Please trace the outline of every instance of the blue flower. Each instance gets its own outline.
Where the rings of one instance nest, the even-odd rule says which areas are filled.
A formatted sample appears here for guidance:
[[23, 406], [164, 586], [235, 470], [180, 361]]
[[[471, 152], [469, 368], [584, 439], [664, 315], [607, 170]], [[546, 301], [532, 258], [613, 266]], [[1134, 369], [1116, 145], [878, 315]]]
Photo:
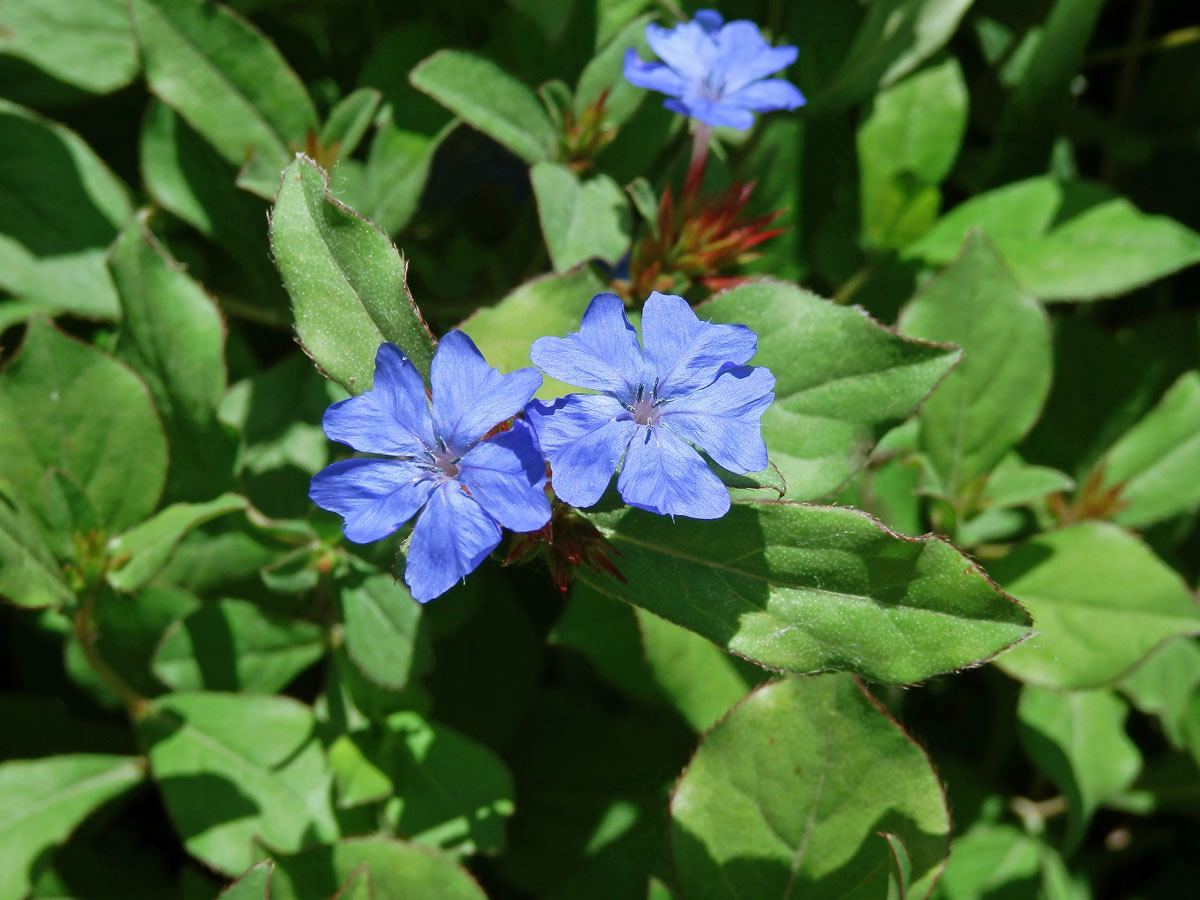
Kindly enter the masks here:
[[404, 353], [391, 343], [380, 344], [376, 357], [373, 390], [330, 405], [322, 420], [328, 438], [389, 459], [355, 458], [331, 464], [312, 478], [309, 496], [318, 506], [343, 516], [345, 537], [356, 543], [368, 543], [392, 534], [418, 514], [406, 560], [405, 579], [413, 596], [423, 603], [443, 593], [476, 568], [501, 539], [501, 526], [520, 532], [537, 530], [548, 522], [551, 508], [544, 491], [545, 463], [529, 427], [518, 419], [510, 429], [485, 438], [493, 427], [520, 412], [543, 381], [536, 369], [524, 368], [504, 376], [488, 365], [467, 334], [453, 330], [441, 340], [431, 368], [432, 411], [421, 376]]
[[643, 62], [632, 47], [625, 52], [624, 77], [635, 86], [666, 94], [665, 107], [708, 124], [744, 130], [753, 126], [753, 113], [795, 108], [804, 104], [806, 99], [794, 85], [783, 79], [762, 80], [791, 64], [798, 54], [795, 46], [770, 47], [754, 23], [743, 20], [723, 24], [723, 17], [714, 10], [700, 10], [692, 20], [668, 30], [653, 23], [646, 25], [646, 40], [662, 62]]
[[694, 448], [701, 448], [720, 466], [737, 473], [757, 472], [767, 467], [767, 453], [761, 434], [761, 415], [774, 398], [775, 378], [767, 368], [744, 365], [756, 353], [757, 337], [747, 326], [701, 322], [682, 297], [651, 293], [642, 315], [643, 350], [616, 294], [596, 294], [583, 317], [580, 331], [563, 338], [542, 337], [533, 344], [530, 357], [547, 375], [601, 393], [568, 395], [551, 404], [531, 403], [525, 412], [552, 467], [552, 485], [558, 497], [577, 508], [595, 505], [619, 466], [618, 490], [627, 505], [658, 513], [704, 519], [720, 518], [730, 507], [729, 492]]

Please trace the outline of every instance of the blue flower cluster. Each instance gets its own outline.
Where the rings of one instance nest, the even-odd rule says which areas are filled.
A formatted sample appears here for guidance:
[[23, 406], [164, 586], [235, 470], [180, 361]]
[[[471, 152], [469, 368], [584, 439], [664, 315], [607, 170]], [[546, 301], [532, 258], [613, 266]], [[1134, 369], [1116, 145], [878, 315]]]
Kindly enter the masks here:
[[768, 465], [760, 418], [774, 397], [771, 371], [746, 364], [756, 351], [757, 337], [748, 327], [701, 322], [682, 297], [653, 293], [643, 308], [641, 345], [617, 295], [600, 293], [589, 303], [579, 332], [536, 340], [530, 357], [548, 375], [598, 393], [573, 393], [547, 404], [532, 399], [543, 379], [534, 367], [503, 374], [488, 365], [467, 334], [452, 330], [440, 343], [431, 368], [432, 401], [418, 372], [403, 351], [386, 342], [377, 349], [373, 389], [330, 406], [322, 420], [326, 435], [357, 450], [388, 458], [353, 458], [331, 464], [313, 477], [309, 496], [319, 506], [343, 516], [345, 537], [358, 544], [380, 540], [415, 518], [404, 578], [415, 598], [423, 603], [446, 591], [475, 568], [500, 541], [503, 527], [518, 533], [536, 531], [550, 521], [546, 461], [551, 465], [553, 494], [572, 507], [595, 505], [617, 472], [617, 489], [626, 504], [660, 514], [708, 519], [721, 517], [729, 508], [729, 493], [699, 451], [733, 473], [759, 472]]
[[668, 30], [652, 22], [646, 26], [646, 41], [662, 62], [641, 60], [634, 48], [627, 49], [623, 67], [626, 79], [636, 86], [667, 94], [664, 107], [710, 125], [745, 130], [753, 125], [754, 113], [797, 108], [806, 102], [800, 91], [787, 80], [766, 78], [793, 63], [799, 50], [794, 46], [769, 46], [754, 23], [742, 20], [726, 23], [715, 10], [701, 10], [689, 21]]

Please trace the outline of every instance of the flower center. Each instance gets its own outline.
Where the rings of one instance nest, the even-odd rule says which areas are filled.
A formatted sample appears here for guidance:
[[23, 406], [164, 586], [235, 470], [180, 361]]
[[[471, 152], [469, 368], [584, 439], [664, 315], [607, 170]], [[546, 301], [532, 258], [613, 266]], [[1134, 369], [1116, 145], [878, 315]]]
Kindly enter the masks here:
[[664, 401], [656, 398], [657, 383], [654, 389], [647, 391], [644, 385], [639, 385], [636, 396], [632, 403], [625, 404], [636, 424], [654, 427], [658, 422], [661, 416], [661, 407]]
[[722, 75], [715, 73], [710, 73], [705, 75], [699, 87], [699, 95], [705, 99], [713, 101], [718, 101], [723, 97], [725, 90], [725, 80]]
[[459, 473], [459, 460], [452, 451], [446, 448], [442, 448], [435, 451], [430, 451], [431, 463], [444, 475], [449, 478], [457, 477]]

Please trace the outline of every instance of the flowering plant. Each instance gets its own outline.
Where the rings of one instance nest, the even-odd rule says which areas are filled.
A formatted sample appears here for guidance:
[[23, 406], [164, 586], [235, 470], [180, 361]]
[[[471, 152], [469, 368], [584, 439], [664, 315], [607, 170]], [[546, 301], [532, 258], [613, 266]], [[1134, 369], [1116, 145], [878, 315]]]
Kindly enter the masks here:
[[688, 14], [676, 2], [322, 3], [315, 0], [4, 0], [0, 5], [0, 746], [0, 900], [624, 900], [764, 898], [1095, 900], [1192, 896], [1200, 734], [1200, 360], [1196, 353], [1200, 207], [1195, 201], [1196, 35], [1179, 4], [938, 0], [742, 3]]

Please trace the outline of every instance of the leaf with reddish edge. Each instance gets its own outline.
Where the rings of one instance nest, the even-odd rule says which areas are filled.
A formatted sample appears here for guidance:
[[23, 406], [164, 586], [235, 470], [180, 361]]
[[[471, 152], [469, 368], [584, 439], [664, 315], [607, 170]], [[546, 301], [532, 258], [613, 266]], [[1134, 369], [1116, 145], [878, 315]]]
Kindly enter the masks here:
[[882, 897], [926, 897], [939, 876], [949, 850], [949, 814], [941, 787], [924, 752], [854, 678], [841, 674], [810, 678], [791, 678], [758, 687], [706, 735], [675, 788], [671, 801], [671, 852], [676, 874], [688, 900], [803, 897], [807, 900], [863, 900]]
[[869, 515], [853, 509], [775, 501], [737, 502], [722, 520], [669, 519], [631, 508], [589, 517], [620, 556], [614, 560], [625, 581], [581, 567], [576, 578], [603, 594], [633, 604], [698, 633], [724, 649], [767, 668], [794, 672], [851, 671], [876, 681], [910, 683], [986, 661], [1029, 636], [1030, 620], [1025, 610], [998, 589], [976, 565], [939, 537], [907, 538], [891, 533]]
[[275, 865], [273, 861], [268, 860], [255, 865], [219, 894], [218, 900], [270, 900], [270, 884]]

